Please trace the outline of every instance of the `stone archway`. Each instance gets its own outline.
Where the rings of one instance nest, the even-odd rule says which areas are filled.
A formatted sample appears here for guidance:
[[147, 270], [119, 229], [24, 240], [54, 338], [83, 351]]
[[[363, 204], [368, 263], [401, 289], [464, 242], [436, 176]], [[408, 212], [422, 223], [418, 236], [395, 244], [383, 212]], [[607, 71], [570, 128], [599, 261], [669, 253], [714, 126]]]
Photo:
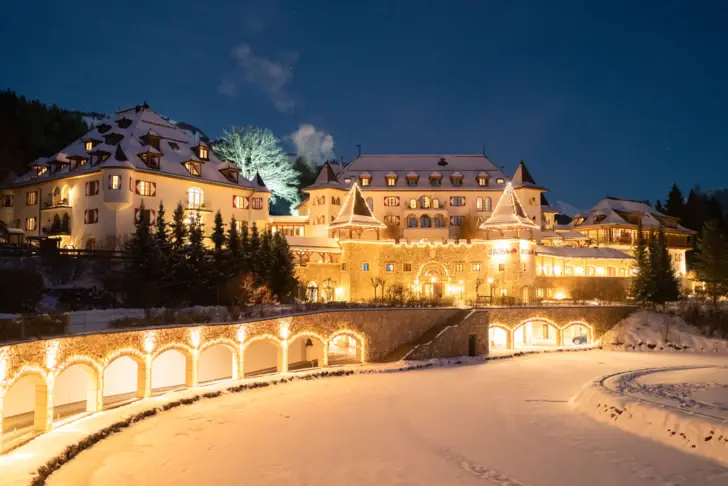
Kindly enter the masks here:
[[534, 318], [523, 321], [513, 329], [513, 344], [514, 348], [523, 347], [554, 347], [561, 346], [562, 342], [561, 337], [561, 330], [558, 325], [554, 322], [544, 318]]

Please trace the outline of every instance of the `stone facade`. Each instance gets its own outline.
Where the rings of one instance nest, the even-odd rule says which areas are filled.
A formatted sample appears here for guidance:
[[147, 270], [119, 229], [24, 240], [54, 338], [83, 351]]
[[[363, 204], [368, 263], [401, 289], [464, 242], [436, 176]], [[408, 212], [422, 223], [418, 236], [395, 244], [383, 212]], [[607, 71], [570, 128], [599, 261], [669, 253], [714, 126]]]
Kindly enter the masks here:
[[[435, 337], [431, 342], [416, 347], [404, 358], [410, 360], [422, 360], [436, 358], [456, 357], [473, 355], [487, 355], [489, 348], [489, 320], [488, 311], [474, 311], [458, 324], [446, 328]], [[471, 339], [475, 340], [472, 344]]]

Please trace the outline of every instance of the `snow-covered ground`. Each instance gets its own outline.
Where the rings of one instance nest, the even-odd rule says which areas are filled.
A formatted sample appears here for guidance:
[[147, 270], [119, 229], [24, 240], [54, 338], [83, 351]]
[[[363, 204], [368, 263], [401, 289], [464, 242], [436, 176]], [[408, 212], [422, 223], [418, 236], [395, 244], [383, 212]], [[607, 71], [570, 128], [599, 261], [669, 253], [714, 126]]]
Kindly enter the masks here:
[[632, 351], [678, 351], [728, 353], [728, 341], [706, 337], [702, 335], [699, 329], [686, 323], [682, 318], [668, 313], [644, 311], [639, 311], [622, 320], [613, 328], [604, 334], [601, 340], [602, 345], [608, 349]]
[[568, 485], [728, 485], [728, 467], [595, 420], [574, 410], [568, 402], [586, 382], [605, 375], [643, 368], [687, 366], [720, 366], [728, 364], [725, 356], [688, 353], [630, 353], [590, 351], [586, 352], [537, 354], [479, 365], [299, 382], [206, 400], [163, 413], [136, 424], [86, 450], [50, 477], [50, 485], [161, 485], [238, 484], [277, 485], [282, 484], [563, 486]]
[[616, 374], [588, 383], [572, 401], [577, 409], [600, 420], [637, 434], [657, 440], [678, 448], [723, 462], [728, 466], [728, 360], [722, 360], [714, 365], [702, 365], [667, 368], [650, 368]]

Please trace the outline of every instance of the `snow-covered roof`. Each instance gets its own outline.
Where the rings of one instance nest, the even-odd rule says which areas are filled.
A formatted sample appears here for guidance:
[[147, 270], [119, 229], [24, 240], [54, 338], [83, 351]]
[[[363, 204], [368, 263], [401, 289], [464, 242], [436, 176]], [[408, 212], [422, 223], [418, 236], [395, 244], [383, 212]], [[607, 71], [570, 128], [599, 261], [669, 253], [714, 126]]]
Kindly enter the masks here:
[[333, 221], [329, 224], [329, 229], [356, 228], [385, 228], [386, 226], [374, 217], [359, 188], [358, 184], [355, 183], [349, 191], [339, 213]]
[[[371, 181], [365, 190], [378, 189], [393, 189], [386, 184], [385, 176], [397, 176], [396, 188], [403, 190], [422, 190], [423, 186], [430, 187], [430, 177], [442, 176], [442, 185], [437, 188], [441, 190], [455, 187], [459, 190], [485, 190], [477, 182], [478, 175], [486, 174], [489, 178], [488, 189], [502, 190], [505, 185], [505, 176], [492, 162], [482, 155], [450, 155], [446, 154], [430, 155], [375, 155], [363, 154], [356, 158], [338, 174], [339, 181], [344, 181], [348, 177], [350, 185], [361, 177], [371, 177]], [[464, 177], [461, 185], [453, 186], [450, 177], [457, 172]], [[411, 180], [415, 175], [419, 180], [418, 185], [408, 186], [407, 179], [408, 175]], [[500, 179], [504, 180], [500, 184], [496, 181]]]
[[313, 251], [340, 252], [341, 249], [336, 239], [325, 237], [295, 236], [285, 236], [289, 246], [292, 250]]
[[538, 189], [546, 189], [541, 186], [537, 184], [530, 172], [523, 161], [521, 161], [518, 166], [511, 180], [511, 183], [514, 188], [528, 187]]
[[620, 225], [637, 226], [640, 219], [644, 228], [649, 229], [655, 229], [661, 227], [688, 233], [693, 233], [693, 231], [678, 225], [678, 218], [667, 215], [657, 210], [646, 202], [607, 197], [595, 205], [586, 213], [579, 213], [574, 215], [569, 227], [581, 229], [588, 227], [597, 227], [609, 225]]
[[484, 222], [480, 226], [481, 229], [498, 229], [539, 228], [536, 224], [529, 219], [516, 195], [510, 182], [506, 186], [494, 210], [492, 215]]
[[635, 260], [633, 257], [621, 251], [611, 248], [594, 248], [588, 247], [584, 248], [562, 247], [555, 247], [538, 245], [535, 249], [536, 255], [552, 256], [564, 258], [585, 259], [607, 259], [630, 260]]
[[305, 190], [321, 188], [335, 188], [344, 189], [344, 188], [337, 178], [335, 170], [329, 162], [325, 162], [320, 171], [314, 183]]
[[[31, 171], [16, 179], [13, 185], [19, 185], [46, 180], [51, 180], [96, 171], [104, 167], [124, 167], [144, 171], [159, 172], [165, 175], [194, 180], [199, 180], [226, 185], [239, 186], [265, 191], [243, 177], [239, 177], [237, 183], [232, 182], [219, 171], [227, 165], [215, 156], [212, 149], [208, 147], [208, 160], [202, 162], [193, 149], [200, 144], [199, 139], [192, 133], [176, 126], [152, 110], [146, 105], [138, 105], [118, 112], [104, 122], [113, 128], [102, 134], [97, 126], [68, 146], [44, 160], [37, 160], [34, 164], [48, 165], [56, 160], [67, 161], [69, 155], [89, 157], [94, 153], [103, 152], [111, 154], [104, 162], [93, 163], [89, 162], [79, 167], [70, 164], [35, 178], [36, 172]], [[138, 155], [149, 152], [161, 155], [159, 170], [149, 167]], [[188, 161], [201, 161], [201, 175], [193, 177], [182, 164]], [[140, 140], [149, 133], [156, 134], [161, 138], [158, 150]], [[105, 142], [110, 134], [118, 134], [123, 137], [118, 143], [110, 145]], [[98, 141], [90, 151], [86, 150], [85, 143], [88, 139]], [[118, 123], [125, 119], [131, 120], [131, 124]], [[173, 148], [170, 143], [176, 144], [177, 148]]]

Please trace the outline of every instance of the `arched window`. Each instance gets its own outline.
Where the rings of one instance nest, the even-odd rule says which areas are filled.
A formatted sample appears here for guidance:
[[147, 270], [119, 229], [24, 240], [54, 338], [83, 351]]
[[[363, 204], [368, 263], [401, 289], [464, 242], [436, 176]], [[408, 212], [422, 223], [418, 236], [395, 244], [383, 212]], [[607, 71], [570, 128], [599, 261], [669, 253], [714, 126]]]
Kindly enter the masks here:
[[411, 209], [416, 209], [417, 207], [417, 203], [416, 199], [411, 199], [409, 202], [408, 207]]
[[374, 208], [373, 203], [373, 199], [372, 197], [368, 197], [366, 200], [366, 202], [370, 210], [373, 211]]
[[308, 284], [308, 285], [306, 289], [306, 299], [311, 302], [318, 302], [318, 285], [313, 281]]
[[414, 216], [410, 216], [408, 219], [408, 227], [413, 228], [417, 227], [417, 218]]
[[432, 208], [437, 209], [441, 208], [441, 204], [439, 200], [435, 198], [435, 199], [432, 200], [432, 205], [431, 203]]
[[425, 209], [431, 208], [430, 207], [430, 198], [426, 196], [421, 196], [420, 199], [420, 208]]
[[420, 219], [420, 226], [423, 228], [427, 228], [431, 227], [431, 218], [427, 215], [422, 215]]
[[490, 197], [486, 197], [484, 203], [484, 211], [489, 212], [493, 211], [492, 210], [492, 200]]
[[190, 188], [188, 192], [188, 204], [189, 208], [198, 209], [202, 206], [204, 201], [203, 196], [203, 191], [198, 188]]
[[433, 218], [434, 226], [436, 228], [444, 227], [443, 226], [443, 221], [441, 217], [441, 216], [438, 215]]
[[55, 206], [60, 204], [61, 202], [61, 191], [59, 187], [55, 187], [52, 194], [52, 204]]
[[478, 197], [476, 200], [476, 211], [483, 211], [484, 207], [484, 201], [482, 197]]

